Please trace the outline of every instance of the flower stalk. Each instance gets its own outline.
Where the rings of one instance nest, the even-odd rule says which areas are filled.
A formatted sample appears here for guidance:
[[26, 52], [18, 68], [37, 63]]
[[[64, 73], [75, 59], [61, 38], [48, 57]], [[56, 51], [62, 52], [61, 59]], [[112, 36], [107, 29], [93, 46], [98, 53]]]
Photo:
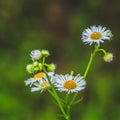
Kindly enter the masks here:
[[88, 64], [84, 73], [83, 77], [86, 78], [86, 77], [91, 66], [93, 60], [97, 51], [99, 50], [98, 45], [95, 45], [94, 47], [93, 54], [92, 52], [88, 63]]
[[[65, 120], [71, 120], [70, 112], [73, 105], [78, 103], [82, 100], [81, 99], [77, 99], [78, 95], [78, 94], [81, 90], [85, 89], [86, 84], [86, 80], [85, 80], [91, 67], [93, 61], [97, 52], [103, 52], [104, 55], [103, 58], [105, 62], [111, 62], [113, 59], [113, 54], [105, 51], [104, 49], [100, 49], [100, 44], [107, 40], [110, 40], [111, 38], [111, 31], [106, 29], [106, 27], [99, 26], [95, 26], [95, 25], [89, 28], [85, 29], [82, 34], [82, 42], [90, 45], [95, 44], [94, 47], [93, 51], [90, 56], [87, 66], [83, 75], [77, 74], [75, 77], [72, 72], [69, 74], [64, 74], [66, 75], [60, 74], [56, 74], [54, 71], [56, 67], [56, 65], [52, 63], [50, 64], [46, 63], [46, 58], [50, 55], [49, 51], [45, 50], [35, 50], [31, 51], [30, 55], [32, 62], [33, 63], [28, 64], [26, 67], [27, 72], [32, 75], [32, 77], [25, 81], [25, 85], [29, 85], [31, 88], [31, 92], [40, 91], [40, 92], [47, 91], [55, 100], [60, 110], [62, 115], [60, 116], [64, 117]], [[60, 94], [57, 92], [66, 92], [66, 94], [64, 94], [64, 97]]]

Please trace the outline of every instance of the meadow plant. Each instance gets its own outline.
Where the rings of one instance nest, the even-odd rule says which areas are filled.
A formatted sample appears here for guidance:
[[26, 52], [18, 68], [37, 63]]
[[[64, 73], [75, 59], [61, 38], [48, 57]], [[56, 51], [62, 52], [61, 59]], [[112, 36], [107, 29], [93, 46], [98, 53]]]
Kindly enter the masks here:
[[[42, 92], [44, 91], [49, 92], [50, 95], [55, 99], [56, 103], [59, 107], [61, 111], [61, 115], [60, 116], [64, 117], [65, 120], [71, 120], [70, 112], [73, 105], [78, 103], [81, 101], [81, 97], [78, 98], [78, 94], [80, 91], [85, 89], [86, 85], [86, 80], [85, 80], [91, 66], [91, 64], [96, 54], [96, 53], [101, 52], [103, 53], [103, 60], [106, 62], [111, 62], [113, 59], [113, 54], [108, 52], [107, 53], [105, 49], [100, 48], [100, 44], [108, 40], [111, 40], [112, 36], [112, 34], [110, 30], [105, 27], [100, 26], [96, 26], [94, 25], [89, 28], [85, 29], [82, 33], [82, 39], [83, 43], [90, 45], [93, 45], [94, 47], [89, 60], [87, 66], [83, 75], [81, 76], [79, 73], [76, 75], [75, 76], [73, 72], [63, 75], [64, 74], [57, 74], [55, 71], [56, 66], [52, 63], [48, 64], [46, 61], [50, 54], [49, 51], [45, 50], [35, 50], [31, 51], [30, 55], [32, 62], [33, 63], [28, 64], [26, 67], [27, 72], [31, 74], [32, 77], [28, 79], [25, 81], [25, 85], [29, 85], [31, 89], [31, 92], [39, 91]], [[64, 98], [62, 93], [62, 97], [60, 93], [60, 91], [61, 92], [64, 92]]]

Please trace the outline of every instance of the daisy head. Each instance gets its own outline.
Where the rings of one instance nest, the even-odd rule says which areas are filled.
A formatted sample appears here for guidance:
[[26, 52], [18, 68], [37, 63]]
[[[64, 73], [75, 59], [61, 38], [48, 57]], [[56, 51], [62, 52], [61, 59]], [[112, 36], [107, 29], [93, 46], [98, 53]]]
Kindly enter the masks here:
[[[40, 72], [36, 74], [31, 78], [29, 78], [29, 79], [25, 81], [25, 85], [29, 85], [32, 86], [33, 84], [41, 79], [45, 79], [46, 76], [44, 72]], [[48, 72], [48, 76], [51, 77], [54, 75], [54, 72]]]
[[74, 77], [72, 71], [71, 74], [61, 75], [55, 75], [53, 82], [54, 85], [58, 91], [62, 92], [66, 92], [71, 93], [80, 91], [85, 88], [86, 83], [84, 79], [79, 74], [75, 76]]
[[30, 55], [33, 61], [35, 60], [39, 60], [39, 59], [41, 55], [41, 54], [40, 50], [35, 50], [31, 51]]
[[40, 72], [36, 74], [31, 78], [29, 78], [29, 79], [25, 81], [25, 85], [29, 85], [32, 86], [34, 82], [35, 82], [39, 79], [44, 77], [45, 75], [45, 73], [44, 72]]
[[92, 26], [91, 27], [84, 30], [82, 34], [82, 41], [87, 44], [92, 45], [94, 43], [98, 44], [99, 46], [101, 42], [102, 43], [106, 40], [110, 40], [110, 39], [112, 36], [112, 34], [110, 30], [106, 29], [106, 27], [98, 26], [94, 26], [96, 25]]
[[39, 81], [33, 84], [35, 86], [31, 88], [31, 92], [39, 91], [43, 92], [45, 90], [49, 89], [50, 87], [49, 81], [46, 79], [41, 79], [41, 78], [38, 80]]

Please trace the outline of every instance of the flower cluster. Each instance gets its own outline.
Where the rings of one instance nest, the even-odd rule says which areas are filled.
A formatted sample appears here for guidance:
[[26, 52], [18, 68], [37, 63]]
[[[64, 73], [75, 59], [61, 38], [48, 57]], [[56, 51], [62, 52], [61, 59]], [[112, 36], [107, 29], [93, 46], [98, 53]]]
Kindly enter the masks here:
[[[49, 56], [49, 51], [45, 50], [39, 51], [41, 50], [33, 50], [32, 52], [31, 50], [30, 56], [33, 62], [31, 63], [33, 64], [29, 64], [26, 66], [26, 70], [30, 73], [36, 73], [43, 70], [42, 65], [43, 59], [44, 59]], [[52, 71], [56, 70], [55, 69], [55, 65], [52, 63], [50, 64], [46, 64], [45, 66], [49, 72]]]
[[[50, 80], [51, 78], [54, 74], [55, 66], [56, 65], [52, 63], [50, 64], [45, 63], [45, 58], [46, 58], [50, 55], [49, 52], [50, 51], [44, 50], [34, 50], [32, 51], [31, 51], [30, 55], [32, 62], [32, 63], [27, 65], [26, 68], [27, 72], [33, 75], [32, 76], [32, 77], [28, 79], [25, 81], [25, 85], [29, 85], [31, 87], [31, 91], [36, 91], [40, 90], [41, 92], [46, 89], [50, 87], [50, 85], [47, 79], [46, 75], [43, 71], [43, 69], [47, 69]], [[43, 65], [44, 63], [44, 67]]]
[[[30, 55], [33, 62], [32, 64], [28, 64], [26, 68], [27, 68], [28, 73], [33, 73], [33, 77], [30, 78], [25, 81], [25, 85], [29, 85], [31, 87], [31, 91], [33, 92], [35, 91], [39, 91], [40, 89], [41, 93], [43, 91], [51, 88], [51, 85], [55, 87], [58, 91], [62, 92], [62, 91], [70, 93], [79, 91], [85, 88], [85, 85], [86, 83], [84, 79], [79, 74], [75, 76], [73, 76], [73, 72], [70, 73], [72, 74], [61, 75], [55, 74], [54, 69], [55, 71], [55, 65], [53, 64], [48, 64], [44, 63], [44, 58], [48, 57], [49, 53], [49, 52], [44, 50], [40, 51], [38, 50], [35, 50], [31, 51]], [[43, 70], [46, 69], [47, 71], [47, 73]], [[53, 72], [50, 72], [51, 71]]]
[[[93, 52], [91, 54], [90, 59], [83, 75], [77, 74], [75, 77], [73, 74], [73, 72], [64, 75], [55, 73], [55, 68], [56, 68], [55, 64], [51, 63], [51, 64], [46, 63], [46, 58], [50, 55], [49, 51], [45, 50], [35, 50], [31, 51], [30, 55], [32, 62], [33, 63], [28, 64], [26, 67], [27, 72], [31, 74], [31, 77], [25, 81], [25, 85], [26, 85], [30, 86], [31, 90], [31, 92], [40, 91], [40, 92], [47, 91], [51, 94], [56, 101], [62, 113], [62, 115], [66, 120], [70, 120], [70, 109], [72, 105], [77, 103], [80, 102], [80, 99], [76, 98], [78, 97], [78, 92], [86, 88], [86, 82], [85, 80], [89, 70], [91, 66], [91, 64], [97, 52], [101, 52], [105, 55], [103, 55], [103, 60], [110, 63], [113, 59], [113, 54], [109, 52], [106, 52], [106, 50], [100, 48], [100, 44], [106, 41], [106, 40], [110, 40], [112, 36], [112, 34], [110, 30], [106, 29], [106, 27], [99, 26], [95, 26], [95, 25], [84, 30], [82, 34], [82, 39], [83, 43], [91, 45], [93, 44], [94, 46]], [[63, 99], [58, 92], [65, 92], [64, 97]]]

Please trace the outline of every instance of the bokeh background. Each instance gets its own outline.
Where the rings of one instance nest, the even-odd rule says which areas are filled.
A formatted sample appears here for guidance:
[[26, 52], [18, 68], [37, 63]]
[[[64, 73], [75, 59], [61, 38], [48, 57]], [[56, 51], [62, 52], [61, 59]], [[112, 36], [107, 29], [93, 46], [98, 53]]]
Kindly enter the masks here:
[[108, 41], [101, 45], [101, 47], [114, 54], [114, 61], [111, 63], [105, 63], [103, 60], [103, 54], [99, 53], [95, 58], [86, 80], [87, 82], [87, 86], [84, 92], [80, 93], [82, 94], [83, 98], [82, 102], [72, 108], [72, 113], [71, 115], [73, 120], [120, 120], [120, 77], [120, 32], [120, 25], [119, 27], [120, 19], [120, 0], [109, 1], [111, 0], [0, 0], [0, 75], [0, 120], [59, 120], [56, 114], [60, 112], [59, 110], [48, 93], [44, 93], [40, 94], [39, 92], [31, 93], [29, 87], [24, 86], [24, 80], [30, 77], [26, 70], [26, 65], [31, 62], [29, 54], [31, 50], [38, 49], [46, 49], [50, 51], [51, 55], [48, 60], [48, 61], [56, 64], [57, 66], [56, 72], [65, 74], [69, 72], [74, 71], [75, 74], [80, 73], [83, 75], [92, 50], [93, 46], [84, 45], [81, 40], [81, 34], [84, 29], [92, 25], [103, 25], [112, 30], [114, 36], [112, 41]]

